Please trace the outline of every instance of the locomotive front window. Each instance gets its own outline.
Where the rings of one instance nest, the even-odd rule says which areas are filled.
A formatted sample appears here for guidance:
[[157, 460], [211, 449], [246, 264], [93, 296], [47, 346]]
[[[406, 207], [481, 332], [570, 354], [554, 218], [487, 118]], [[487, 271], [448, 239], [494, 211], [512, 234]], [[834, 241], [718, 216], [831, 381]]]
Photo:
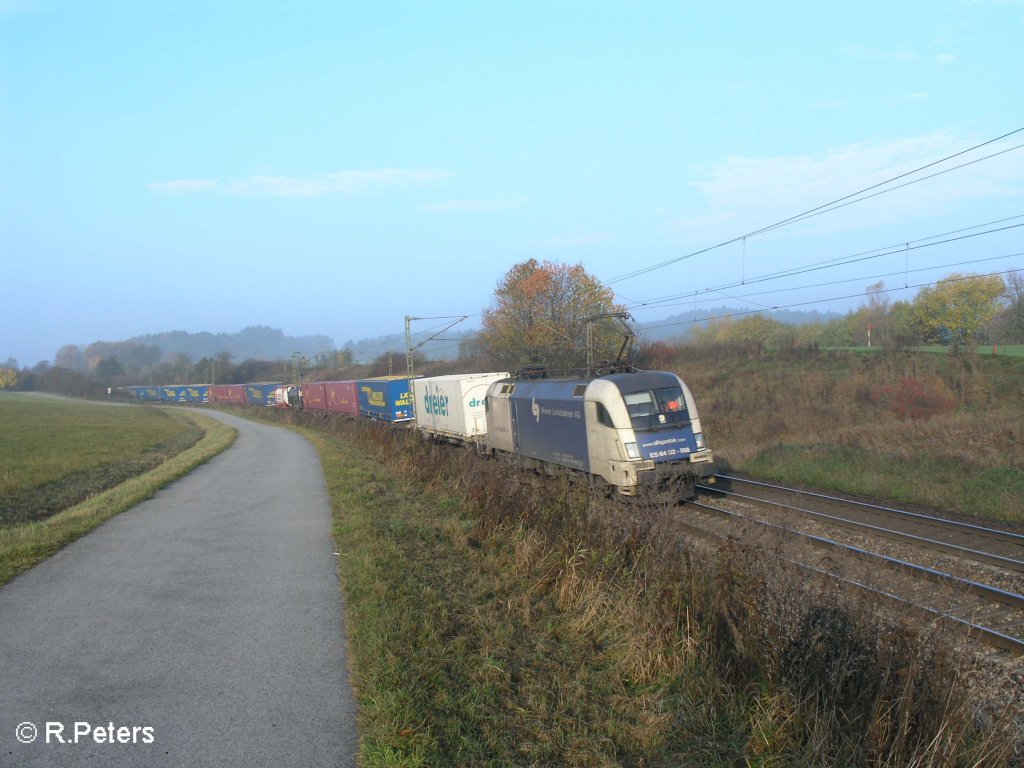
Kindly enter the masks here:
[[648, 391], [624, 394], [624, 399], [634, 430], [653, 430], [686, 425], [689, 420], [681, 387], [675, 386]]

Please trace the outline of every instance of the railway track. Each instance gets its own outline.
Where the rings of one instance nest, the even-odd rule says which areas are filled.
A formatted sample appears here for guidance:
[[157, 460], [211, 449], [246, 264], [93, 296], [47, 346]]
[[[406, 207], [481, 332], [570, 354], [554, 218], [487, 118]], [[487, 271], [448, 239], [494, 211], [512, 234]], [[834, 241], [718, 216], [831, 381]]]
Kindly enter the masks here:
[[[982, 576], [1000, 572], [1013, 574], [1010, 584], [1018, 584], [1024, 569], [1024, 538], [1014, 533], [745, 479], [720, 476], [716, 487], [699, 487], [703, 498], [729, 499], [731, 509], [705, 500], [692, 502], [691, 526], [707, 535], [728, 538], [744, 525], [747, 535], [762, 535], [809, 544], [820, 556], [791, 555], [787, 558], [802, 568], [868, 590], [924, 617], [960, 627], [988, 645], [1024, 657], [1024, 596], [1019, 588], [1007, 589], [927, 564], [935, 553], [975, 562]], [[897, 557], [869, 543], [880, 539], [897, 543], [900, 553]], [[836, 527], [853, 534], [857, 542], [840, 541]], [[840, 561], [860, 564], [841, 568]], [[766, 507], [775, 514], [765, 516]]]
[[774, 505], [799, 512], [810, 517], [873, 535], [877, 535], [1011, 570], [1024, 574], [1024, 535], [974, 524], [833, 496], [732, 476], [718, 476], [725, 488], [718, 486], [709, 490], [730, 496]]

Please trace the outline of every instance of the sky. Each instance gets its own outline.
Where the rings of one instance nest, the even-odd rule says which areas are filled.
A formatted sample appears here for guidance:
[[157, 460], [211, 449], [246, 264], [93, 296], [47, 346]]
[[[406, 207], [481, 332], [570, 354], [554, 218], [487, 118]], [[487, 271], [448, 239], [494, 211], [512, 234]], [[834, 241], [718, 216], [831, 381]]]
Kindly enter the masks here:
[[[404, 317], [471, 316], [462, 327], [473, 327], [509, 267], [531, 258], [581, 265], [612, 288], [640, 324], [708, 306], [845, 311], [863, 302], [866, 286], [883, 282], [895, 302], [954, 272], [994, 273], [1024, 266], [1024, 147], [1024, 27], [1024, 0], [861, 0], [857, 3], [625, 1], [415, 2], [106, 2], [98, 0], [0, 0], [0, 247], [5, 321], [0, 327], [0, 356], [30, 367], [64, 346], [173, 330], [225, 332], [266, 324], [291, 335], [326, 334], [338, 343], [404, 331]], [[869, 188], [871, 197], [756, 235], [761, 229]], [[412, 330], [426, 334], [441, 321], [416, 320]]]

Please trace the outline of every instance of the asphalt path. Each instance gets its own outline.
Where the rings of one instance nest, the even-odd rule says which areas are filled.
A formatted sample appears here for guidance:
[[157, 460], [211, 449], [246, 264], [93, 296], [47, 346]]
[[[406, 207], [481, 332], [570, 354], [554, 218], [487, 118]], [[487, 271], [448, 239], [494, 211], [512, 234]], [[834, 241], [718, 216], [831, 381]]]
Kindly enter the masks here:
[[291, 431], [211, 412], [240, 430], [234, 446], [140, 505], [116, 517], [0, 589], [0, 766], [355, 766], [357, 731], [345, 650], [344, 610], [330, 530], [331, 511], [318, 456], [308, 441]]

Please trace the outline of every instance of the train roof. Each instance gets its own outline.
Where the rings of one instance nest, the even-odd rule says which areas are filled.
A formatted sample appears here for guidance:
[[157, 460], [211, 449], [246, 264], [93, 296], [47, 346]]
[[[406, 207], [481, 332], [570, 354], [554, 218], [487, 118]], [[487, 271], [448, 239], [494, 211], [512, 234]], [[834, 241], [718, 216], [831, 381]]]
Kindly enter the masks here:
[[642, 389], [657, 385], [662, 385], [667, 377], [676, 377], [674, 373], [667, 371], [637, 371], [613, 373], [601, 375], [559, 375], [555, 376], [539, 375], [514, 375], [509, 378], [510, 382], [520, 383], [531, 382], [539, 382], [582, 383], [598, 380], [611, 381], [621, 388], [626, 388], [631, 390], [635, 388]]
[[609, 374], [602, 376], [550, 377], [513, 377], [495, 382], [492, 386], [504, 384], [515, 385], [515, 390], [508, 391], [508, 395], [517, 390], [523, 393], [541, 390], [556, 391], [572, 391], [575, 396], [580, 396], [584, 393], [582, 387], [596, 381], [608, 382], [614, 385], [622, 393], [639, 392], [676, 385], [680, 382], [676, 374], [666, 371], [634, 371], [636, 372]]
[[634, 392], [658, 388], [677, 383], [677, 374], [666, 371], [638, 371], [633, 373], [620, 373], [607, 375], [599, 378], [613, 383], [623, 392]]

